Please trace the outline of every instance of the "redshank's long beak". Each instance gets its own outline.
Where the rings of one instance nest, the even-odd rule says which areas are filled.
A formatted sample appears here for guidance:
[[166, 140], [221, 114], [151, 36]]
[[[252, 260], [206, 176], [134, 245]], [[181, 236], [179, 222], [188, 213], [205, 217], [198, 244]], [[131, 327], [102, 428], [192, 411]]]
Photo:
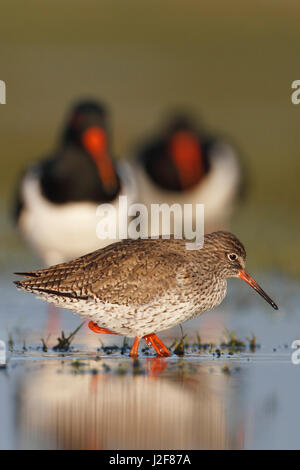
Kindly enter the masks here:
[[240, 270], [239, 271], [239, 277], [247, 283], [263, 297], [275, 310], [278, 310], [278, 306], [275, 303], [264, 291], [257, 283], [249, 274], [246, 270], [242, 269]]

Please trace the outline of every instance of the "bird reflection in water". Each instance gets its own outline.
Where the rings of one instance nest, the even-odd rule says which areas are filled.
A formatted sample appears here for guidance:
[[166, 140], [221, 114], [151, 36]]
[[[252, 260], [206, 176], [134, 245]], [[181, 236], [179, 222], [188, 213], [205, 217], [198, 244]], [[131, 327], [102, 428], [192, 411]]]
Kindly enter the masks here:
[[104, 361], [82, 361], [76, 366], [66, 362], [58, 366], [56, 361], [44, 363], [43, 368], [29, 375], [21, 388], [20, 399], [20, 439], [23, 448], [36, 448], [39, 444], [44, 448], [75, 449], [221, 449], [241, 447], [243, 438], [241, 431], [233, 431], [230, 424], [235, 420], [230, 420], [226, 411], [228, 407], [228, 390], [229, 378], [222, 371], [225, 364], [198, 363], [194, 365], [183, 360], [171, 362], [158, 358], [149, 358], [136, 362], [111, 358], [102, 365]]

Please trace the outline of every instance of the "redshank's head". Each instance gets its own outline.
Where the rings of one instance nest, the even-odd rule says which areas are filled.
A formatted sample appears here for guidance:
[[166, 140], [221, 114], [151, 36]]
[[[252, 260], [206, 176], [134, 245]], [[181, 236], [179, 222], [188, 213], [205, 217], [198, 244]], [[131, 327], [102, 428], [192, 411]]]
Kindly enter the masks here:
[[119, 184], [113, 163], [110, 157], [109, 140], [109, 132], [107, 118], [107, 111], [103, 105], [93, 101], [79, 102], [72, 110], [70, 117], [64, 133], [64, 140], [66, 143], [70, 142], [81, 147], [86, 153], [95, 163], [102, 183], [107, 193], [114, 193]]
[[278, 310], [278, 306], [274, 302], [250, 275], [245, 269], [246, 255], [246, 251], [242, 243], [232, 234], [228, 232], [219, 231], [208, 235], [205, 238], [205, 245], [208, 249], [207, 251], [215, 259], [215, 263], [218, 267], [218, 273], [226, 277], [239, 277], [251, 286], [257, 292], [276, 310]]

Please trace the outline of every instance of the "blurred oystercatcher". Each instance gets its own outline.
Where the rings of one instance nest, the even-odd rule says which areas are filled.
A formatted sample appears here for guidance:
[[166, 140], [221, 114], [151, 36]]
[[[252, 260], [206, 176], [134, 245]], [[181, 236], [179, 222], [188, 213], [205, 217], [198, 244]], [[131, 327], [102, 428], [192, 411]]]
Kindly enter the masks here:
[[15, 283], [19, 289], [37, 294], [41, 298], [58, 306], [67, 308], [90, 320], [89, 327], [97, 333], [118, 334], [135, 338], [131, 353], [132, 357], [137, 355], [140, 339], [144, 338], [148, 344], [153, 346], [159, 356], [169, 356], [169, 352], [156, 333], [179, 324], [211, 309], [220, 304], [226, 295], [227, 277], [239, 277], [257, 291], [274, 309], [279, 308], [245, 270], [246, 251], [241, 242], [230, 232], [218, 231], [205, 236], [203, 249], [187, 251], [184, 239], [142, 239], [121, 241], [72, 261], [45, 269], [26, 273], [16, 273], [27, 277]]
[[118, 196], [123, 195], [128, 196], [128, 204], [133, 203], [136, 196], [136, 186], [130, 166], [121, 162], [116, 165], [111, 152], [110, 136], [107, 119], [107, 112], [104, 106], [93, 101], [86, 101], [75, 105], [71, 113], [56, 151], [26, 171], [19, 182], [16, 209], [17, 224], [22, 234], [40, 256], [46, 266], [63, 262], [106, 245], [117, 240], [99, 240], [96, 235], [96, 207], [102, 203], [109, 203], [114, 206], [111, 216], [118, 210]]
[[[166, 203], [170, 205], [176, 203], [181, 205], [201, 203], [205, 205], [205, 232], [227, 228], [240, 196], [242, 181], [242, 172], [237, 152], [234, 147], [221, 138], [208, 136], [205, 132], [198, 130], [192, 118], [182, 115], [174, 115], [167, 123], [160, 135], [151, 138], [139, 147], [137, 154], [136, 177], [139, 188], [139, 201], [147, 205], [154, 203], [159, 204]], [[182, 219], [175, 222], [181, 225]]]

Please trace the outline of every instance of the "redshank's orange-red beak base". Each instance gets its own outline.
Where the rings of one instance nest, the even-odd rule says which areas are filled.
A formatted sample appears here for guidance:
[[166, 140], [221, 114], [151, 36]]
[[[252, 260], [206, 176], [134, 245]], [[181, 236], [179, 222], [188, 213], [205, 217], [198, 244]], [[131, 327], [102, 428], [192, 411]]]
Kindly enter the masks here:
[[275, 303], [265, 292], [258, 284], [249, 274], [246, 270], [241, 269], [239, 272], [239, 277], [247, 283], [265, 299], [275, 310], [278, 310], [278, 306]]

